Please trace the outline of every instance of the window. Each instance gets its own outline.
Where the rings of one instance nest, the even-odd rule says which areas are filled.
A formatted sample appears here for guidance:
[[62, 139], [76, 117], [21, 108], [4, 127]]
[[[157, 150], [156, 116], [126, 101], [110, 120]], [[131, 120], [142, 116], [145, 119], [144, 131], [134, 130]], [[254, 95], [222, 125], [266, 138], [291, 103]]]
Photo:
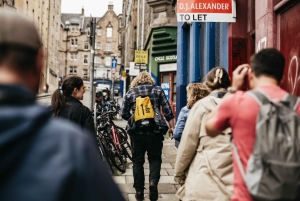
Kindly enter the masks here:
[[71, 27], [71, 31], [74, 32], [78, 32], [79, 30], [79, 26], [77, 25], [72, 25]]
[[71, 53], [71, 55], [70, 59], [73, 60], [77, 60], [77, 53]]
[[110, 37], [108, 38], [112, 37], [112, 27], [107, 27], [107, 37]]
[[88, 50], [89, 48], [89, 44], [86, 40], [84, 43], [84, 50]]
[[101, 28], [97, 28], [96, 31], [97, 35], [100, 36], [101, 34]]
[[112, 63], [111, 58], [110, 56], [109, 56], [106, 57], [105, 65], [107, 66], [111, 66], [111, 61]]
[[73, 74], [77, 74], [77, 67], [74, 66], [70, 66], [69, 74], [72, 75]]
[[122, 18], [119, 18], [119, 28], [123, 27], [122, 26]]
[[78, 44], [78, 40], [76, 38], [74, 41], [74, 45], [77, 46]]
[[122, 42], [122, 35], [123, 34], [119, 33], [119, 46]]
[[71, 46], [75, 45], [74, 44], [74, 39], [71, 39]]
[[117, 63], [120, 64], [121, 64], [121, 60], [122, 62], [121, 57], [118, 57], [117, 59]]
[[95, 63], [100, 63], [100, 57], [99, 56], [95, 56]]
[[95, 45], [95, 49], [100, 49], [100, 42], [96, 42]]
[[84, 62], [82, 63], [87, 64], [88, 64], [88, 56], [86, 55], [84, 55]]
[[90, 35], [90, 28], [87, 28], [86, 31], [88, 38]]
[[111, 51], [111, 44], [112, 43], [108, 42], [106, 44], [106, 51]]
[[86, 79], [87, 79], [88, 74], [88, 70], [87, 69], [83, 69], [83, 78]]

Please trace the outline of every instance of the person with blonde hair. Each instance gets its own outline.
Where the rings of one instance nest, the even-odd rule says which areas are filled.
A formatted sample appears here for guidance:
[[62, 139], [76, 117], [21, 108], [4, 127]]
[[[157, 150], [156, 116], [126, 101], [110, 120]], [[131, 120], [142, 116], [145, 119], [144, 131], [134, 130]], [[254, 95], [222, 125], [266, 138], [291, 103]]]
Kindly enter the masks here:
[[178, 149], [175, 165], [174, 176], [175, 181], [182, 185], [178, 190], [176, 194], [178, 198], [184, 201], [196, 200], [199, 201], [209, 200], [214, 201], [229, 201], [231, 197], [233, 190], [232, 182], [233, 178], [232, 167], [232, 160], [230, 142], [230, 130], [223, 131], [222, 134], [217, 137], [213, 138], [207, 135], [205, 128], [206, 119], [210, 112], [215, 109], [222, 99], [221, 98], [225, 95], [227, 87], [230, 87], [230, 79], [225, 69], [221, 67], [215, 67], [207, 74], [205, 83], [209, 90], [211, 91], [209, 95], [195, 103], [191, 109], [186, 122]]
[[[136, 129], [133, 134], [131, 132], [131, 139], [133, 151], [132, 162], [133, 160], [133, 167], [134, 187], [136, 191], [135, 197], [137, 201], [142, 201], [144, 198], [145, 179], [144, 172], [145, 153], [147, 152], [150, 167], [149, 180], [149, 196], [151, 201], [156, 201], [158, 198], [158, 190], [157, 186], [160, 179], [160, 174], [162, 159], [161, 160], [164, 136], [161, 130], [157, 129], [157, 125], [155, 125], [146, 129]], [[154, 86], [155, 82], [154, 80], [148, 72], [141, 72], [132, 82], [130, 88], [131, 88], [126, 94], [123, 101], [121, 113], [122, 118], [128, 121], [131, 118], [135, 111], [135, 102], [137, 97], [142, 96], [142, 97], [149, 96], [152, 106], [156, 108], [160, 111], [162, 110], [165, 118], [169, 123], [170, 128], [169, 131], [173, 134], [174, 126], [174, 121], [173, 123], [174, 116], [169, 102], [166, 97], [164, 92], [160, 86]]]
[[209, 94], [209, 91], [205, 84], [201, 83], [191, 83], [186, 87], [187, 91], [187, 105], [181, 109], [181, 110], [178, 116], [174, 132], [174, 136], [172, 137], [178, 141], [180, 141], [182, 133], [186, 123], [186, 120], [191, 109], [196, 102], [201, 99], [205, 97]]

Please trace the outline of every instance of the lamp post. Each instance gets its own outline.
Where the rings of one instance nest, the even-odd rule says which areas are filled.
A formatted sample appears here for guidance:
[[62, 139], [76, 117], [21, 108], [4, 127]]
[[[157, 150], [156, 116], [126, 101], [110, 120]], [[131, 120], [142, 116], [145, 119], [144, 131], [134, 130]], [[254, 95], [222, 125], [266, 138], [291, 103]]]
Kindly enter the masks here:
[[91, 53], [91, 57], [90, 74], [90, 109], [93, 110], [94, 102], [93, 98], [94, 84], [94, 59], [95, 41], [95, 34], [96, 22], [96, 18], [92, 18], [90, 24], [90, 39]]
[[67, 75], [67, 58], [68, 54], [67, 56], [68, 52], [68, 34], [70, 22], [68, 21], [65, 22], [66, 37], [66, 43], [65, 58], [65, 78]]

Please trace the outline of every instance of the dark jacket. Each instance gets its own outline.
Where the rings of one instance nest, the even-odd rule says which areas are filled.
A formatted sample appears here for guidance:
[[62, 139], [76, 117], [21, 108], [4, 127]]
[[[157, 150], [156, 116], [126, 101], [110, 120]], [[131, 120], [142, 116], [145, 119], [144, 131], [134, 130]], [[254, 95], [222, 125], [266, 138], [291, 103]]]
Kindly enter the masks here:
[[35, 104], [35, 96], [29, 91], [21, 87], [15, 86], [0, 85], [0, 191], [0, 201], [97, 201], [101, 200], [106, 201], [124, 201], [122, 194], [112, 179], [108, 170], [99, 157], [98, 151], [92, 140], [86, 135], [80, 127], [68, 121], [58, 118], [51, 118], [51, 114], [48, 109], [42, 106]]
[[94, 139], [95, 135], [95, 130], [94, 123], [93, 119], [92, 112], [77, 99], [71, 96], [67, 96], [67, 105], [62, 109], [58, 115], [60, 117], [68, 119], [75, 123], [79, 125], [83, 128], [87, 130], [94, 136], [92, 136]]

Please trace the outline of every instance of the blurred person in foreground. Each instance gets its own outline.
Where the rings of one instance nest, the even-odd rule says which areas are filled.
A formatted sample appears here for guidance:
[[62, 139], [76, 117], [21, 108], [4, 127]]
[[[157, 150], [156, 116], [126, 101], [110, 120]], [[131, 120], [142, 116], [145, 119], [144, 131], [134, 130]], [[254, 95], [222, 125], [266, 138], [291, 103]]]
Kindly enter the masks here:
[[124, 199], [105, 166], [100, 160], [96, 147], [90, 138], [76, 125], [63, 120], [53, 119], [48, 109], [35, 103], [35, 97], [40, 84], [40, 76], [43, 68], [44, 58], [42, 43], [32, 22], [26, 17], [13, 11], [0, 9], [1, 24], [0, 29], [0, 158], [0, 201], [97, 201], [101, 200], [110, 201], [119, 201]]
[[[259, 91], [277, 104], [275, 101], [283, 100], [287, 97], [288, 93], [279, 86], [283, 80], [285, 61], [284, 57], [276, 48], [266, 48], [253, 55], [249, 64], [244, 64], [237, 67], [233, 73], [232, 84], [223, 100], [217, 109], [213, 111], [207, 120], [206, 125], [207, 134], [212, 137], [218, 137], [221, 131], [231, 126], [233, 133], [233, 137], [234, 143], [237, 148], [240, 158], [241, 163], [239, 165], [236, 152], [233, 159], [234, 163], [234, 193], [231, 201], [250, 201], [255, 200], [251, 196], [245, 183], [241, 169], [245, 171], [249, 168], [248, 163], [252, 161], [250, 156], [254, 153], [257, 136], [256, 132], [258, 115], [260, 110], [260, 106], [256, 100], [260, 100], [249, 93], [241, 90], [245, 82], [249, 82], [250, 89]], [[281, 177], [276, 177], [275, 181], [268, 185], [260, 185], [265, 189], [276, 189], [273, 194], [281, 193], [287, 190], [288, 194], [292, 195], [294, 186], [283, 186], [289, 189], [282, 189], [278, 183], [282, 183], [290, 178], [278, 179]], [[268, 171], [271, 164], [264, 162], [262, 166], [266, 170], [268, 175], [273, 176], [274, 174], [273, 169]], [[272, 139], [280, 139], [282, 143], [287, 147], [291, 147], [284, 139], [279, 137], [279, 134], [283, 136], [286, 135], [278, 132], [278, 137]], [[293, 109], [300, 115], [300, 104]], [[276, 201], [286, 201], [289, 199], [276, 199]], [[252, 183], [259, 181], [258, 178], [263, 176], [258, 176]], [[280, 166], [283, 167], [288, 162], [282, 163], [281, 161]], [[268, 130], [265, 134], [272, 135]], [[298, 199], [294, 199], [299, 201], [299, 190], [298, 190]], [[258, 165], [261, 158], [256, 161]], [[295, 178], [300, 174], [292, 176]], [[272, 140], [270, 144], [275, 143]], [[259, 158], [261, 156], [256, 152]], [[262, 199], [266, 201], [271, 199]], [[296, 124], [293, 128], [297, 128]], [[254, 171], [254, 167], [250, 170]], [[259, 175], [263, 175], [262, 171]], [[270, 114], [269, 118], [273, 117]], [[288, 140], [292, 139], [289, 136]], [[299, 189], [299, 182], [298, 183], [298, 189]], [[275, 169], [281, 169], [277, 167]]]

